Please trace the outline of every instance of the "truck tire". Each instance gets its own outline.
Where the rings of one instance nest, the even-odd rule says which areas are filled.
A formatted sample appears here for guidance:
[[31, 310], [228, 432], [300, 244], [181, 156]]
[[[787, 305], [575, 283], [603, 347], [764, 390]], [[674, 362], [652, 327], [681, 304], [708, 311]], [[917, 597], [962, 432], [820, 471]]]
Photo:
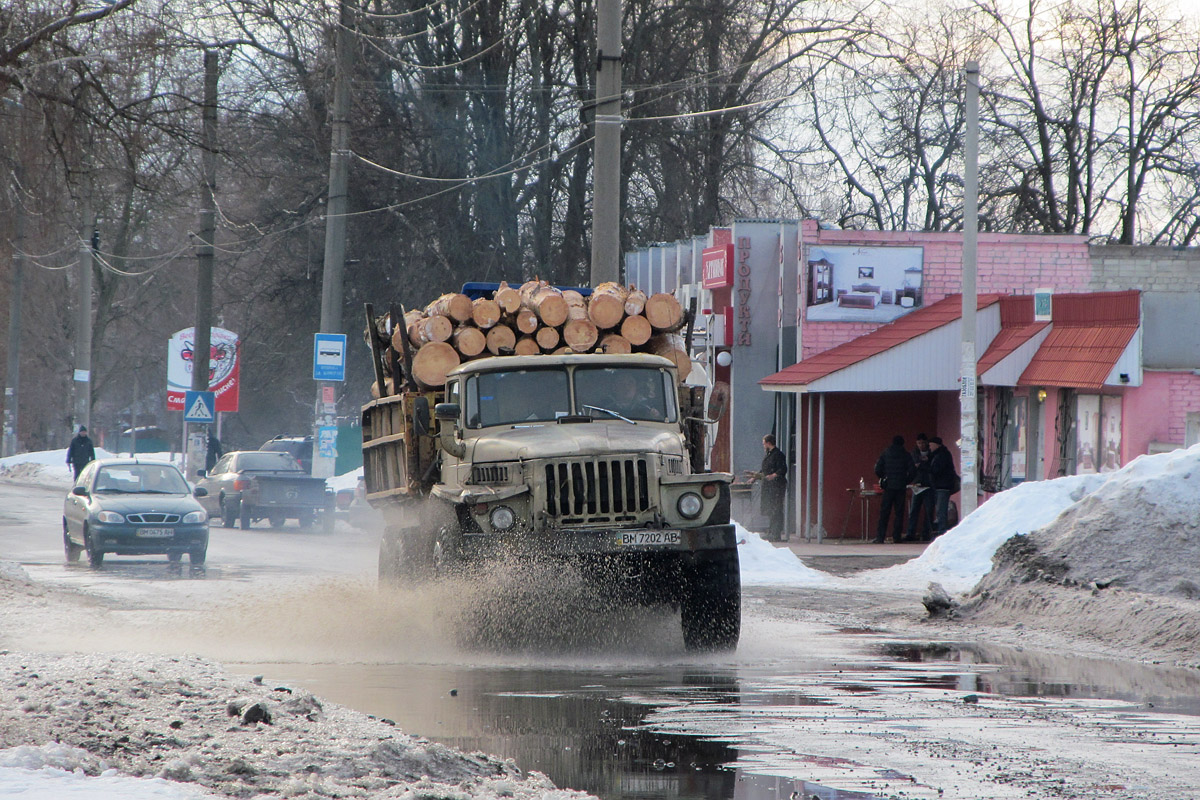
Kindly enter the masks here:
[[334, 533], [336, 520], [335, 511], [331, 508], [325, 510], [322, 516], [323, 533], [330, 534]]
[[686, 568], [680, 601], [682, 631], [686, 649], [690, 651], [728, 651], [736, 649], [740, 634], [740, 575], [737, 550], [733, 549], [702, 554], [694, 566]]
[[273, 515], [269, 517], [269, 523], [272, 528], [281, 528], [285, 526], [286, 522], [286, 518], [282, 516]]
[[412, 583], [429, 578], [433, 573], [433, 546], [431, 537], [418, 527], [386, 529], [381, 539], [379, 563], [379, 579], [381, 584], [393, 587]]
[[251, 516], [252, 507], [244, 501], [242, 501], [239, 510], [239, 523], [241, 530], [249, 529], [252, 523]]

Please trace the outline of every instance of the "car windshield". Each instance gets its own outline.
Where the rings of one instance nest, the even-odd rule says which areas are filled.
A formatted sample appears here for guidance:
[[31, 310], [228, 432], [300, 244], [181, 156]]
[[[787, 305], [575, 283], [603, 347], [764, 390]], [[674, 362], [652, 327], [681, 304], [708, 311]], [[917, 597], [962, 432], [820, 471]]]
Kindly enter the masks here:
[[487, 372], [468, 377], [465, 395], [466, 425], [471, 428], [518, 424], [552, 422], [573, 412], [598, 418], [638, 421], [674, 422], [677, 417], [672, 376], [668, 370], [650, 367], [580, 367], [574, 369], [575, 405], [572, 412], [567, 371], [564, 367]]
[[656, 368], [606, 367], [591, 367], [579, 366], [574, 371], [577, 413], [599, 418], [622, 417], [631, 420], [662, 422], [674, 422], [677, 416], [675, 406], [671, 375], [668, 371]]
[[502, 425], [552, 421], [571, 412], [567, 375], [563, 367], [490, 372], [472, 376], [468, 380], [466, 417], [468, 427], [475, 428]]
[[132, 464], [100, 467], [95, 480], [94, 489], [95, 493], [123, 493], [188, 494], [189, 488], [180, 472], [174, 466], [163, 464]]
[[244, 453], [238, 457], [236, 471], [240, 472], [247, 471], [302, 471], [301, 467], [291, 455], [285, 452], [253, 452]]

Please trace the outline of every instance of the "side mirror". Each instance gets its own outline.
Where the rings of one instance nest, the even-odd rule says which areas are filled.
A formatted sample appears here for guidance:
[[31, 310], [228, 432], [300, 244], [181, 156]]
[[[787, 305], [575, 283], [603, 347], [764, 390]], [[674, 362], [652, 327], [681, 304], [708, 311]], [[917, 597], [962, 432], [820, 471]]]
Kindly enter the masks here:
[[206, 488], [200, 487], [196, 487], [192, 493], [194, 497], [198, 498], [207, 496], [209, 494]]
[[435, 406], [435, 415], [439, 422], [439, 443], [442, 449], [453, 456], [462, 457], [466, 451], [466, 444], [457, 438], [456, 423], [460, 414], [460, 405], [456, 403], [440, 403]]
[[76, 486], [71, 490], [71, 494], [76, 496], [83, 497], [88, 497], [89, 493], [86, 487], [82, 486]]

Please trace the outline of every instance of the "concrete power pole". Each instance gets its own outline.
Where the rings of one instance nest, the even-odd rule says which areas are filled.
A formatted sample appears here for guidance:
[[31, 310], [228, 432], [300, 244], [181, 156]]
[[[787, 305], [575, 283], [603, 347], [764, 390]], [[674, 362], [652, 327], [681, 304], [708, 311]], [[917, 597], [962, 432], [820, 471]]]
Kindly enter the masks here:
[[93, 250], [96, 227], [92, 196], [91, 173], [85, 173], [81, 181], [81, 209], [80, 238], [78, 258], [77, 315], [75, 338], [75, 366], [73, 379], [74, 393], [74, 427], [90, 427], [90, 399], [91, 357], [93, 332], [92, 324]]
[[621, 97], [621, 75], [622, 49], [620, 0], [597, 0], [597, 92], [594, 119], [593, 209], [592, 218], [591, 285], [620, 280], [620, 219]]
[[19, 387], [24, 265], [24, 232], [25, 220], [23, 208], [23, 172], [19, 161], [14, 167], [12, 180], [14, 191], [14, 251], [10, 284], [8, 342], [4, 396], [3, 440], [0, 455], [7, 456], [15, 455], [19, 448], [18, 435]]
[[962, 517], [977, 509], [977, 351], [976, 342], [978, 203], [978, 139], [979, 111], [978, 107], [979, 67], [977, 62], [968, 62], [965, 66], [966, 88], [966, 127], [962, 299], [962, 350], [960, 394], [960, 443], [962, 487], [960, 500]]
[[[352, 65], [351, 20], [350, 10], [344, 0], [340, 4], [340, 21], [336, 39], [337, 61], [333, 102], [331, 109], [331, 146], [322, 288], [320, 333], [342, 333], [343, 282], [346, 247], [346, 214], [348, 210], [349, 114], [350, 107], [349, 74]], [[321, 429], [336, 428], [336, 404], [327, 402], [327, 393], [336, 397], [336, 382], [321, 381], [318, 386], [314, 409], [312, 476], [330, 478], [335, 472], [336, 455], [321, 447]]]
[[[207, 49], [204, 54], [204, 100], [202, 110], [203, 137], [200, 224], [197, 269], [195, 343], [193, 353], [191, 390], [208, 392], [210, 367], [214, 253], [216, 210], [216, 166], [218, 82], [218, 53]], [[185, 426], [187, 433], [186, 456], [186, 475], [193, 479], [197, 470], [205, 468], [207, 454], [207, 428], [206, 424], [190, 423]]]

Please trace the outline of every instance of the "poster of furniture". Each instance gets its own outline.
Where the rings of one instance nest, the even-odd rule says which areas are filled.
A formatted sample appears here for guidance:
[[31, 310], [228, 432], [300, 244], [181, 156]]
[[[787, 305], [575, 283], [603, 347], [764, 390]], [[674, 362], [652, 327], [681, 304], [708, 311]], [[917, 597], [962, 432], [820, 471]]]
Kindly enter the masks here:
[[808, 321], [889, 322], [923, 305], [923, 247], [812, 246], [808, 249], [807, 258], [809, 287], [806, 316]]

